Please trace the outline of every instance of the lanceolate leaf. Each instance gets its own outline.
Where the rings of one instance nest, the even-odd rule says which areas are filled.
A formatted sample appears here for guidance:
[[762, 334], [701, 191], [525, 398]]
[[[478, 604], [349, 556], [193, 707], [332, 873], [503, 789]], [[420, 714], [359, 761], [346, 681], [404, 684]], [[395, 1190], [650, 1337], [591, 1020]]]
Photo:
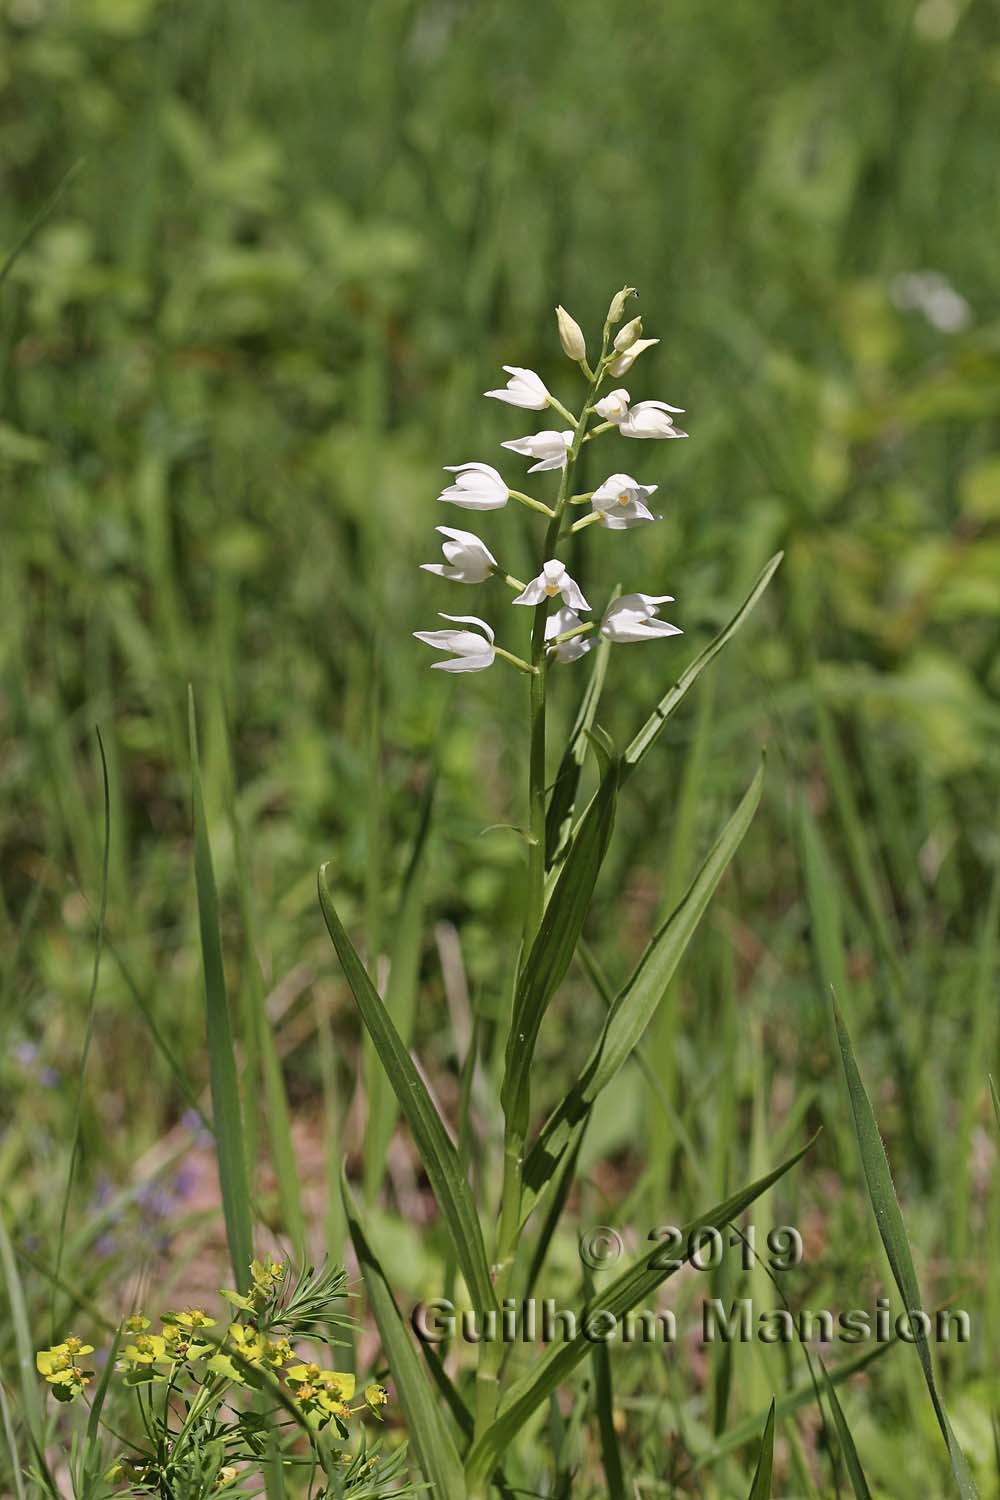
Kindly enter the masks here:
[[876, 1221], [892, 1272], [907, 1312], [916, 1316], [911, 1332], [937, 1419], [947, 1446], [954, 1476], [963, 1500], [978, 1500], [978, 1490], [964, 1454], [953, 1432], [938, 1391], [928, 1339], [921, 1326], [923, 1319], [921, 1297], [902, 1215], [893, 1184], [888, 1160], [869, 1099], [858, 1069], [847, 1027], [838, 1008], [834, 1002], [834, 1020], [866, 1182]]
[[342, 1173], [341, 1186], [348, 1226], [394, 1383], [404, 1410], [409, 1437], [435, 1500], [466, 1500], [462, 1466], [453, 1438], [443, 1419], [440, 1403], [400, 1313], [381, 1265], [366, 1237], [346, 1179]]
[[518, 981], [507, 1045], [501, 1100], [510, 1130], [523, 1140], [528, 1124], [528, 1079], [538, 1031], [547, 1006], [570, 965], [612, 832], [617, 786], [617, 763], [606, 755], [601, 784], [579, 828], [547, 906], [539, 930]]
[[[511, 1387], [496, 1419], [475, 1444], [466, 1464], [466, 1477], [471, 1489], [491, 1472], [515, 1436], [537, 1407], [569, 1377], [573, 1370], [593, 1350], [594, 1340], [585, 1335], [588, 1315], [609, 1314], [618, 1319], [647, 1300], [677, 1267], [677, 1262], [663, 1257], [661, 1245], [644, 1257], [581, 1309], [576, 1337], [564, 1343], [551, 1345], [530, 1371]], [[709, 1225], [721, 1228], [739, 1215], [799, 1161], [812, 1144], [811, 1140], [772, 1172], [698, 1216], [681, 1231], [683, 1244], [699, 1229]]]
[[741, 627], [757, 604], [782, 560], [783, 553], [779, 552], [766, 564], [740, 608], [726, 626], [690, 664], [660, 701], [653, 713], [628, 746], [623, 757], [622, 778], [624, 782], [655, 741], [667, 720], [678, 708], [703, 671]]
[[611, 642], [602, 638], [594, 654], [594, 663], [588, 683], [553, 785], [546, 820], [546, 844], [548, 864], [558, 864], [566, 851], [578, 786], [588, 747], [587, 732], [592, 729], [606, 674]]
[[407, 1120], [452, 1241], [455, 1254], [475, 1304], [485, 1311], [496, 1304], [479, 1223], [464, 1170], [426, 1087], [336, 913], [328, 884], [326, 865], [319, 872], [319, 897], [326, 924], [362, 1017]]
[[684, 897], [653, 938], [634, 973], [609, 1010], [603, 1031], [576, 1085], [549, 1120], [528, 1156], [525, 1171], [525, 1213], [530, 1212], [599, 1093], [613, 1080], [644, 1033], [726, 869], [748, 829], [759, 804], [763, 782], [763, 766], [711, 850]]
[[189, 697], [189, 728], [192, 769], [195, 875], [205, 985], [206, 1025], [213, 1118], [226, 1235], [237, 1291], [248, 1291], [252, 1253], [252, 1225], [240, 1097], [224, 975], [216, 888], [204, 806], [198, 752], [193, 692]]
[[775, 1411], [775, 1403], [772, 1399], [764, 1429], [757, 1466], [749, 1494], [748, 1500], [770, 1500], [772, 1491], [773, 1447]]

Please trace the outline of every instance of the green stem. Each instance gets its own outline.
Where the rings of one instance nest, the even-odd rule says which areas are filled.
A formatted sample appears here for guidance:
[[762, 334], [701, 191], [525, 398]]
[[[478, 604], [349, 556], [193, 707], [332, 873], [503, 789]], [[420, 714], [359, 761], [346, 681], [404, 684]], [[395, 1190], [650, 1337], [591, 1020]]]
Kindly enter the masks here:
[[530, 496], [512, 489], [508, 489], [509, 496], [527, 507], [532, 509], [550, 518], [554, 515], [552, 509], [543, 503], [536, 500]]

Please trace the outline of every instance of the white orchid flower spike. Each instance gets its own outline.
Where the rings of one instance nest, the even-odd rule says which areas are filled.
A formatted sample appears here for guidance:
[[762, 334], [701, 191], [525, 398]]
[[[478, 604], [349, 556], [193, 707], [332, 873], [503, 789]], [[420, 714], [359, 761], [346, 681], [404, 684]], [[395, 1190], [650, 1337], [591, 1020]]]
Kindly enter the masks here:
[[544, 410], [549, 403], [549, 392], [539, 376], [529, 369], [504, 365], [503, 368], [511, 377], [505, 388], [488, 391], [484, 393], [487, 397], [499, 400], [511, 405], [532, 410]]
[[576, 612], [566, 606], [562, 606], [547, 617], [544, 634], [549, 653], [560, 663], [569, 663], [578, 659], [590, 651], [593, 642], [589, 636], [577, 636], [565, 641], [557, 641], [555, 638], [580, 628], [584, 623]]
[[544, 430], [539, 433], [502, 442], [501, 446], [518, 454], [539, 460], [527, 470], [531, 473], [565, 468], [568, 454], [574, 435], [572, 430], [559, 431]]
[[651, 400], [638, 403], [630, 408], [625, 418], [618, 425], [621, 436], [639, 439], [657, 439], [684, 438], [688, 434], [674, 427], [671, 414], [682, 414], [683, 409], [674, 407], [662, 401]]
[[474, 625], [485, 634], [481, 635], [471, 630], [450, 629], [427, 632], [414, 632], [415, 637], [436, 650], [453, 653], [452, 659], [432, 663], [433, 668], [445, 671], [460, 673], [480, 671], [490, 667], [495, 659], [494, 632], [486, 622], [476, 616], [457, 616], [441, 613], [440, 618], [463, 624]]
[[673, 602], [673, 596], [651, 596], [640, 593], [622, 595], [608, 606], [601, 624], [601, 633], [612, 642], [621, 643], [637, 642], [681, 634], [680, 628], [657, 618], [659, 605], [666, 602]]
[[527, 585], [523, 592], [513, 599], [512, 603], [531, 606], [535, 606], [546, 599], [561, 595], [565, 605], [574, 610], [591, 610], [577, 583], [572, 579], [561, 561], [553, 559], [545, 562], [541, 573]]
[[448, 471], [457, 475], [456, 481], [441, 492], [439, 500], [464, 508], [482, 511], [498, 509], [506, 505], [509, 498], [509, 490], [504, 480], [496, 469], [485, 463], [474, 462], [446, 467]]
[[449, 580], [465, 584], [478, 584], [484, 582], [497, 567], [496, 559], [482, 541], [472, 533], [443, 525], [435, 528], [446, 539], [441, 546], [446, 562], [420, 565], [423, 570]]
[[643, 486], [627, 474], [617, 473], [610, 476], [591, 496], [594, 509], [600, 514], [600, 524], [610, 529], [626, 529], [660, 519], [651, 512], [645, 502], [657, 489], [657, 485]]

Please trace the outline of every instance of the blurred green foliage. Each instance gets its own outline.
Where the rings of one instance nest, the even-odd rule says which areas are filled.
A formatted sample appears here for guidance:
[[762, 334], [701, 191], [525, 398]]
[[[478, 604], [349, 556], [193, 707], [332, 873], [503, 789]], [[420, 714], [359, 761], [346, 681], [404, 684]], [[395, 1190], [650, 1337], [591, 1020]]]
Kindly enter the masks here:
[[[315, 908], [314, 867], [333, 855], [345, 914], [370, 950], [383, 952], [429, 766], [441, 768], [426, 897], [439, 945], [425, 950], [416, 1042], [450, 1109], [457, 1090], [440, 959], [457, 924], [470, 994], [488, 1017], [506, 1002], [522, 845], [507, 825], [523, 822], [522, 684], [511, 675], [441, 683], [408, 633], [430, 625], [441, 595], [413, 566], [431, 557], [441, 465], [495, 457], [510, 416], [480, 402], [502, 361], [532, 366], [560, 392], [566, 384], [552, 313], [556, 301], [592, 327], [623, 280], [638, 286], [646, 332], [663, 340], [628, 377], [631, 391], [684, 405], [690, 441], [640, 451], [637, 477], [660, 485], [664, 524], [579, 549], [582, 586], [675, 592], [681, 643], [613, 659], [604, 718], [621, 743], [779, 545], [787, 558], [769, 597], [624, 808], [592, 938], [610, 970], [624, 972], [770, 744], [769, 795], [717, 915], [672, 993], [650, 1052], [689, 1137], [718, 1171], [737, 1173], [800, 1113], [829, 1128], [787, 1211], [815, 1224], [808, 1297], [857, 1298], [859, 1246], [873, 1247], [836, 1077], [801, 870], [801, 806], [820, 832], [862, 1064], [873, 1078], [915, 1245], [934, 1262], [938, 1295], [968, 1277], [985, 1332], [956, 1362], [953, 1416], [973, 1459], [985, 1470], [1000, 1291], [987, 1287], [983, 1259], [1000, 1234], [984, 1071], [998, 1059], [985, 893], [997, 871], [1000, 707], [1000, 193], [1000, 18], [984, 0], [596, 4], [596, 0], [375, 0], [369, 5], [172, 0], [4, 0], [0, 13], [0, 256], [16, 252], [0, 285], [0, 1120], [0, 1200], [44, 1308], [88, 994], [101, 858], [99, 724], [112, 768], [112, 853], [108, 935], [83, 1113], [72, 1305], [101, 1300], [109, 1273], [128, 1275], [187, 1212], [173, 1175], [185, 1141], [166, 1133], [207, 1083], [193, 881], [185, 695], [190, 680], [201, 704], [205, 785], [234, 993], [246, 1000], [248, 912], [296, 1113], [360, 1150], [347, 1117], [360, 1041]], [[590, 1214], [682, 1219], [696, 1185], [677, 1139], [641, 1096], [636, 1075], [594, 1127]], [[876, 1404], [854, 1403], [858, 1446], [886, 1491], [919, 1492], [927, 1463], [908, 1446], [921, 1394], [902, 1370]], [[622, 1376], [648, 1474], [711, 1439], [696, 1380], [649, 1409], [634, 1360]], [[440, 1291], [438, 1248], [399, 1219], [398, 1173], [383, 1208], [393, 1270], [412, 1294]], [[601, 1005], [578, 975], [540, 1041], [554, 1101], [566, 1048], [584, 1054]], [[489, 536], [515, 574], [530, 555], [522, 517], [504, 511]], [[728, 1064], [736, 1159], [726, 1168], [711, 1092]], [[748, 1350], [748, 1410], [764, 1407], [782, 1366]], [[256, 1095], [255, 1055], [245, 1027], [247, 1097]], [[567, 720], [581, 678], [557, 683]], [[0, 1299], [0, 1369], [13, 1359]]]

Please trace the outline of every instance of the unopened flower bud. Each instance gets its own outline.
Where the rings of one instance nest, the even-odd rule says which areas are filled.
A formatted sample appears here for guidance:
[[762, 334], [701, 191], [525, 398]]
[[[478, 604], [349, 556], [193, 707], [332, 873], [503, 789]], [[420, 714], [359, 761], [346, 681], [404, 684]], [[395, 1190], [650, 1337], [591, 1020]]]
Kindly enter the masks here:
[[612, 300], [607, 315], [607, 323], [612, 326], [620, 322], [623, 315], [629, 298], [638, 295], [635, 288], [626, 286], [619, 291]]
[[581, 327], [571, 315], [561, 305], [556, 307], [557, 326], [562, 347], [567, 357], [577, 362], [586, 360], [586, 345]]
[[631, 347], [642, 334], [642, 318], [637, 316], [624, 325], [618, 333], [614, 341], [614, 348], [617, 353], [621, 354]]

